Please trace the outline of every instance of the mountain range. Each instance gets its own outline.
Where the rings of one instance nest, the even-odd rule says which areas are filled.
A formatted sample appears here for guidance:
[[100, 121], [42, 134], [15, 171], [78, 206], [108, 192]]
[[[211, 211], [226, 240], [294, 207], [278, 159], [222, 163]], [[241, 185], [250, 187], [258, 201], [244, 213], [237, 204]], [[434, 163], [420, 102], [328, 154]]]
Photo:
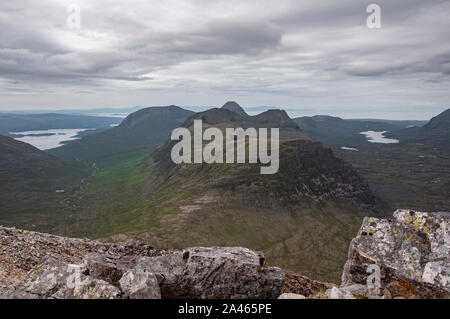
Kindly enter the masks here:
[[[11, 205], [0, 214], [0, 222], [5, 225], [18, 225], [23, 228], [81, 237], [100, 238], [112, 241], [130, 238], [138, 238], [159, 247], [180, 248], [188, 246], [244, 246], [265, 252], [268, 262], [324, 280], [336, 282], [345, 259], [349, 242], [357, 231], [363, 217], [367, 215], [383, 216], [389, 212], [389, 206], [407, 200], [409, 188], [400, 195], [401, 199], [393, 199], [383, 187], [390, 184], [373, 177], [376, 170], [390, 182], [396, 177], [383, 166], [369, 164], [381, 146], [369, 144], [359, 132], [368, 130], [397, 131], [407, 129], [408, 122], [378, 122], [374, 120], [345, 120], [324, 116], [292, 119], [282, 110], [270, 110], [251, 117], [235, 102], [228, 102], [222, 107], [196, 113], [174, 106], [145, 108], [129, 115], [119, 126], [87, 136], [45, 153], [33, 148], [33, 152], [17, 144], [18, 154], [10, 153], [12, 157], [39, 158], [32, 169], [52, 178], [54, 173], [64, 181], [63, 186], [43, 188], [41, 196], [23, 204], [2, 197], [2, 203], [9, 200]], [[201, 119], [205, 127], [212, 126], [222, 129], [231, 127], [280, 128], [280, 170], [274, 175], [259, 175], [260, 164], [174, 164], [170, 158], [170, 151], [175, 142], [169, 139], [170, 132], [177, 127], [191, 128], [195, 119]], [[2, 168], [17, 179], [8, 183], [20, 189], [20, 181], [27, 177], [9, 173], [20, 170], [11, 159], [4, 159]], [[352, 152], [341, 150], [341, 138], [349, 147], [354, 139], [362, 151]], [[430, 199], [445, 207], [445, 191], [436, 191], [439, 197]], [[439, 118], [428, 129], [436, 134], [444, 126]], [[3, 144], [20, 143], [11, 139], [3, 139]], [[411, 157], [401, 157], [403, 167]], [[405, 149], [396, 149], [395, 154], [403, 154]], [[48, 166], [62, 169], [47, 171]], [[386, 154], [393, 154], [389, 145]], [[55, 193], [63, 187], [65, 193]], [[402, 142], [395, 147], [404, 147]]]
[[164, 141], [169, 135], [172, 130], [194, 113], [176, 106], [170, 106], [166, 107], [151, 107], [142, 109], [129, 115], [117, 126], [97, 134], [91, 134], [64, 146], [51, 150], [50, 153], [59, 157], [66, 159], [75, 159], [91, 163], [95, 161], [110, 159], [111, 157], [118, 156], [125, 153], [141, 151], [142, 149], [149, 150], [153, 149]]
[[11, 132], [17, 132], [37, 130], [60, 129], [92, 129], [109, 127], [118, 123], [120, 119], [112, 117], [99, 117], [79, 115], [73, 115], [52, 113], [32, 114], [0, 113], [0, 134], [7, 135]]

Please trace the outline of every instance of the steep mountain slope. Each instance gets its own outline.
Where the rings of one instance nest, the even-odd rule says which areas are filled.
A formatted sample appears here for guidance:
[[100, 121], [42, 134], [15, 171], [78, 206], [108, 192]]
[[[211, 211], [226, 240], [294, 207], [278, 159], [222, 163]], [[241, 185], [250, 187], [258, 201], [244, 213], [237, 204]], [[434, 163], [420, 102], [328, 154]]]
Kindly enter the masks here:
[[112, 124], [118, 124], [121, 119], [113, 117], [101, 117], [77, 115], [58, 114], [54, 113], [34, 114], [20, 114], [0, 113], [0, 134], [6, 135], [10, 132], [17, 132], [35, 130], [58, 129], [85, 128], [99, 128], [108, 127]]
[[146, 213], [139, 213], [134, 210], [136, 220], [120, 228], [128, 230], [143, 239], [150, 239], [159, 245], [177, 248], [192, 245], [243, 245], [265, 252], [268, 262], [327, 280], [337, 281], [339, 270], [345, 260], [349, 241], [357, 230], [363, 216], [369, 212], [379, 215], [378, 209], [382, 209], [366, 183], [352, 167], [335, 156], [332, 151], [307, 137], [283, 111], [272, 110], [256, 116], [243, 117], [223, 109], [213, 109], [193, 116], [184, 123], [183, 127], [192, 128], [194, 119], [202, 119], [205, 126], [213, 126], [223, 129], [227, 127], [279, 127], [281, 136], [280, 157], [280, 169], [276, 175], [260, 175], [259, 164], [185, 164], [175, 165], [170, 158], [170, 151], [175, 142], [168, 141], [153, 153], [148, 164], [149, 176], [145, 188], [149, 191]]
[[230, 101], [226, 103], [222, 106], [222, 109], [226, 109], [228, 110], [236, 113], [243, 116], [247, 116], [247, 114], [239, 104], [233, 101]]
[[39, 212], [55, 205], [62, 197], [56, 190], [66, 190], [78, 186], [82, 177], [87, 175], [86, 168], [78, 164], [68, 163], [44, 152], [30, 145], [5, 136], [0, 136], [0, 221], [4, 224], [9, 224], [18, 218], [20, 213], [32, 214], [34, 212]]
[[450, 151], [450, 109], [447, 110], [433, 118], [425, 125], [421, 128], [413, 142], [426, 144], [437, 147], [445, 151]]
[[[304, 200], [310, 199], [319, 201], [331, 197], [352, 199], [360, 204], [375, 205], [375, 200], [365, 182], [354, 170], [350, 165], [335, 157], [331, 150], [312, 140], [300, 130], [284, 111], [276, 110], [268, 111], [255, 116], [240, 117], [236, 118], [236, 114], [220, 109], [212, 109], [205, 112], [196, 114], [187, 120], [182, 126], [192, 129], [193, 121], [197, 119], [202, 119], [204, 125], [222, 128], [231, 127], [280, 128], [280, 149], [279, 172], [273, 175], [260, 175], [258, 167], [262, 164], [213, 164], [217, 170], [222, 172], [219, 178], [208, 183], [219, 188], [237, 189], [241, 186], [249, 187], [250, 192], [245, 192], [246, 197], [252, 193], [266, 199], [273, 193], [277, 201], [284, 201], [289, 204], [297, 204]], [[174, 164], [170, 158], [170, 150], [176, 141], [168, 141], [155, 152], [152, 156], [156, 172], [163, 175], [179, 177], [190, 171], [197, 171], [193, 175], [199, 177], [204, 170], [209, 171], [205, 165]]]
[[[168, 141], [169, 131], [159, 137], [164, 143], [150, 156], [150, 148], [135, 147], [141, 152], [130, 153], [119, 143], [106, 144], [110, 149], [118, 148], [122, 153], [115, 153], [114, 159], [108, 155], [93, 176], [78, 191], [65, 193], [62, 206], [53, 210], [55, 216], [40, 219], [46, 222], [42, 224], [30, 219], [22, 220], [23, 228], [33, 229], [66, 235], [114, 240], [137, 238], [159, 247], [178, 248], [193, 246], [245, 246], [265, 252], [269, 264], [282, 266], [287, 269], [301, 272], [325, 280], [338, 282], [350, 240], [355, 236], [364, 215], [379, 215], [381, 208], [364, 179], [347, 163], [336, 157], [331, 150], [312, 140], [283, 111], [273, 110], [254, 116], [244, 116], [223, 108], [194, 114], [177, 125], [192, 128], [194, 119], [203, 119], [204, 127], [213, 126], [222, 129], [233, 127], [280, 128], [280, 169], [275, 175], [260, 175], [260, 164], [185, 164], [175, 165], [170, 158], [171, 149], [176, 141]], [[130, 115], [115, 131], [123, 133], [129, 142], [133, 136], [141, 136], [153, 128], [164, 129], [160, 116], [156, 124], [153, 116], [146, 116], [150, 110]], [[173, 112], [181, 109], [173, 107], [160, 110], [172, 124]], [[97, 152], [95, 146], [89, 152]], [[96, 148], [105, 148], [99, 143]]]
[[119, 126], [113, 128], [99, 133], [86, 136], [79, 140], [74, 141], [63, 146], [49, 151], [52, 154], [65, 159], [77, 159], [88, 162], [107, 160], [112, 157], [127, 153], [145, 150], [151, 150], [166, 140], [172, 130], [186, 120], [193, 112], [182, 109], [176, 106], [169, 106], [167, 107], [151, 107], [143, 109], [131, 114], [126, 118], [122, 122]]

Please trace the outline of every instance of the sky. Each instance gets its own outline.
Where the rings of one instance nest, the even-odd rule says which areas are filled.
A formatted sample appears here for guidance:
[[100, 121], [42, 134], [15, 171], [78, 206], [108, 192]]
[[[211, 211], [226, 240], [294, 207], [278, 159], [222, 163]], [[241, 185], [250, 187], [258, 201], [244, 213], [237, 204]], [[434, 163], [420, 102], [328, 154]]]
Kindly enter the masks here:
[[[192, 106], [220, 106], [229, 100], [235, 100], [245, 108], [268, 106], [285, 109], [293, 116], [325, 114], [351, 118], [428, 119], [450, 107], [450, 1], [396, 0], [351, 0], [238, 0], [130, 0], [126, 1], [84, 0], [17, 0], [0, 2], [0, 110], [77, 109], [112, 107], [169, 105]], [[366, 6], [375, 2], [380, 8], [381, 28], [368, 28]], [[81, 9], [78, 18], [75, 8]]]

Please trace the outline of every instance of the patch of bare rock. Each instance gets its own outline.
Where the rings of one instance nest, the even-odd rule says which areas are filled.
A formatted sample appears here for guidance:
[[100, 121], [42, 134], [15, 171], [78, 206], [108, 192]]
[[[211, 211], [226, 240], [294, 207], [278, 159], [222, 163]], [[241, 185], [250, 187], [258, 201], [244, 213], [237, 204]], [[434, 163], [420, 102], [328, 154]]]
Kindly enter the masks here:
[[184, 298], [189, 299], [212, 298], [297, 299], [362, 299], [450, 298], [450, 239], [449, 216], [405, 210], [397, 210], [392, 219], [365, 218], [356, 238], [351, 242], [347, 261], [345, 265], [340, 286], [311, 279], [305, 276], [265, 265], [264, 254], [240, 247], [201, 247], [189, 248], [182, 251], [168, 250], [157, 250], [150, 246], [136, 241], [116, 244], [104, 243], [83, 239], [68, 238], [9, 228], [0, 227], [0, 298], [55, 299], [126, 298], [137, 299]]
[[[10, 270], [18, 272], [31, 268], [20, 280], [2, 292], [0, 299], [15, 299], [19, 298], [34, 299], [50, 298], [55, 299], [112, 299], [123, 298], [144, 299], [177, 298], [197, 299], [204, 298], [249, 298], [274, 299], [280, 295], [285, 281], [284, 273], [280, 268], [264, 266], [264, 255], [245, 248], [235, 247], [227, 247], [191, 248], [180, 251], [155, 250], [141, 243], [131, 242], [123, 245], [103, 244], [86, 240], [68, 239], [61, 237], [11, 229], [1, 228], [2, 243], [21, 248], [20, 252], [3, 249], [3, 254], [8, 256], [9, 263], [2, 260], [2, 264], [8, 264]], [[30, 254], [29, 261], [14, 263], [14, 259], [25, 260], [28, 253], [42, 248], [41, 254]]]

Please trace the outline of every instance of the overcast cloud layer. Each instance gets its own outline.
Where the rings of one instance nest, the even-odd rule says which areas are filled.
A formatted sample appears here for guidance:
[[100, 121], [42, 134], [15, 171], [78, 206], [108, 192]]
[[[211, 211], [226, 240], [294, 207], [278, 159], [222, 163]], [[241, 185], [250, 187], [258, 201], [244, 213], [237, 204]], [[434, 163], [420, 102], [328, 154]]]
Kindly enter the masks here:
[[[450, 106], [450, 1], [397, 0], [377, 1], [316, 0], [312, 1], [286, 0], [209, 0], [161, 0], [125, 1], [51, 0], [33, 1], [17, 0], [0, 2], [0, 110], [112, 107], [142, 105], [221, 105], [227, 100], [235, 100], [247, 107], [270, 105], [291, 110], [292, 115], [330, 114], [346, 117], [362, 117], [427, 119]], [[373, 2], [381, 6], [382, 29], [368, 29], [366, 7]], [[81, 9], [81, 29], [71, 29], [66, 25], [68, 4], [78, 4]]]

